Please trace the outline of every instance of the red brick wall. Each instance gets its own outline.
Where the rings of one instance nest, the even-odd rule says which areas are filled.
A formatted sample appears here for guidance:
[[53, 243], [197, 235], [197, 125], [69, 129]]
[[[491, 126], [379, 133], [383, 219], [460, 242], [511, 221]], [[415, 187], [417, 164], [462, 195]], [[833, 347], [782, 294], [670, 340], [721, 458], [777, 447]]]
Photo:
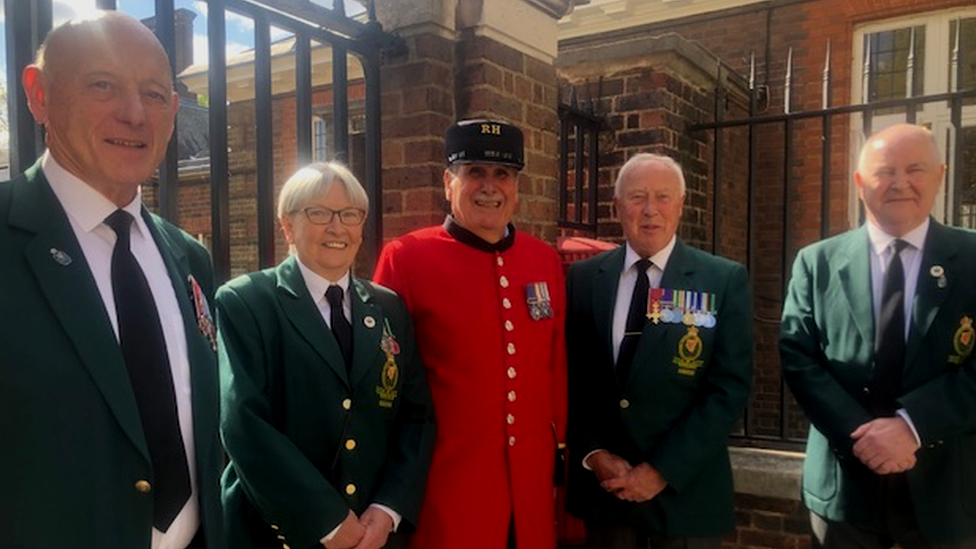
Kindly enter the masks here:
[[727, 536], [723, 544], [723, 549], [811, 549], [811, 539], [808, 512], [799, 501], [793, 501], [750, 495], [736, 494], [736, 514], [737, 528], [734, 534]]
[[407, 53], [400, 57], [385, 60], [382, 75], [382, 129], [383, 135], [382, 166], [384, 239], [389, 240], [413, 230], [442, 222], [448, 209], [443, 190], [442, 177], [444, 169], [444, 132], [455, 119], [454, 95], [455, 81], [455, 49], [453, 41], [435, 35], [417, 35], [407, 38]]
[[444, 198], [442, 176], [444, 167], [443, 132], [455, 119], [484, 117], [499, 118], [517, 124], [525, 134], [525, 167], [520, 176], [520, 204], [515, 217], [516, 227], [551, 242], [556, 240], [557, 190], [556, 81], [554, 67], [489, 38], [465, 32], [457, 44], [431, 35], [413, 38], [408, 57], [388, 64], [384, 83], [384, 145], [391, 148], [384, 162], [385, 237], [392, 238], [418, 227], [440, 222], [449, 208]]
[[[714, 202], [713, 136], [688, 131], [693, 122], [714, 120], [711, 90], [699, 85], [700, 101], [684, 111], [669, 101], [676, 99], [675, 89], [688, 81], [672, 63], [655, 74], [641, 59], [605, 61], [603, 72], [560, 64], [567, 84], [592, 91], [599, 75], [604, 96], [596, 102], [597, 111], [606, 115], [611, 125], [601, 147], [600, 238], [619, 240], [620, 234], [609, 208], [612, 180], [623, 161], [639, 149], [673, 154], [692, 172], [680, 236], [695, 245], [711, 249], [712, 220], [717, 208], [718, 238], [716, 252], [746, 262], [746, 245], [752, 246], [750, 270], [755, 294], [756, 331], [755, 389], [749, 411], [750, 434], [779, 437], [782, 394], [777, 345], [782, 299], [792, 257], [799, 248], [821, 238], [822, 180], [829, 181], [827, 235], [848, 229], [850, 212], [849, 120], [845, 117], [833, 118], [827, 178], [822, 176], [822, 128], [820, 118], [795, 122], [789, 170], [784, 163], [786, 157], [785, 128], [781, 122], [757, 127], [753, 197], [753, 241], [747, 241], [748, 134], [745, 129], [723, 130], [718, 142], [722, 159], [718, 205]], [[882, 3], [863, 0], [802, 0], [760, 4], [666, 22], [607, 36], [569, 40], [560, 45], [561, 52], [576, 52], [617, 42], [649, 43], [655, 36], [673, 32], [710, 52], [745, 81], [749, 77], [750, 59], [755, 54], [757, 86], [769, 86], [760, 116], [783, 113], [788, 50], [792, 48], [791, 111], [818, 110], [822, 105], [822, 76], [828, 39], [831, 45], [831, 107], [851, 103], [853, 33], [857, 24], [970, 4], [959, 0], [898, 0]], [[787, 435], [804, 438], [806, 428], [803, 414], [788, 396]], [[720, 102], [724, 121], [747, 116], [747, 103], [733, 96], [730, 102]]]

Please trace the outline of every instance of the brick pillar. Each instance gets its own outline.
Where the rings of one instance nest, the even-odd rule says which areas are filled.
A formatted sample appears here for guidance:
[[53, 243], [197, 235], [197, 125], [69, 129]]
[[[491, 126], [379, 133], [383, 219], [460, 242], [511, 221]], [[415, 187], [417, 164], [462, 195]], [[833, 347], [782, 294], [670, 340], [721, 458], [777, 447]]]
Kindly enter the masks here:
[[383, 143], [384, 235], [387, 240], [417, 228], [441, 222], [449, 208], [443, 193], [444, 148], [443, 133], [449, 125], [459, 118], [487, 117], [503, 119], [520, 126], [526, 135], [526, 166], [520, 178], [520, 204], [515, 220], [517, 227], [554, 243], [556, 236], [557, 192], [557, 103], [555, 70], [552, 62], [556, 49], [556, 21], [568, 8], [569, 0], [464, 0], [436, 0], [408, 5], [396, 0], [377, 1], [377, 15], [384, 28], [405, 38], [408, 53], [383, 62]]
[[744, 102], [744, 86], [730, 77], [728, 71], [719, 72], [715, 58], [706, 51], [676, 35], [665, 35], [658, 37], [643, 37], [636, 40], [565, 49], [560, 52], [558, 68], [564, 86], [578, 88], [582, 97], [594, 100], [594, 112], [606, 117], [610, 127], [600, 141], [600, 165], [599, 218], [601, 238], [623, 239], [611, 207], [614, 181], [623, 163], [637, 152], [651, 152], [670, 156], [682, 164], [687, 186], [683, 216], [679, 232], [682, 239], [694, 246], [707, 249], [712, 247], [712, 214], [717, 207], [721, 213], [721, 228], [717, 250], [721, 254], [744, 262], [746, 232], [745, 181], [726, 177], [720, 188], [721, 204], [715, 204], [711, 164], [711, 134], [693, 133], [688, 129], [691, 125], [710, 118], [714, 102], [714, 92], [718, 79]]

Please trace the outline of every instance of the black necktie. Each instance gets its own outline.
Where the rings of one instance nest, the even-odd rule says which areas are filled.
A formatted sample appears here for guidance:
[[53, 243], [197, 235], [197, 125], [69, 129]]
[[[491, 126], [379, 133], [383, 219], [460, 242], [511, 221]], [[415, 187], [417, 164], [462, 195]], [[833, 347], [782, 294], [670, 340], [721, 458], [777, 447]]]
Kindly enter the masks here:
[[337, 285], [330, 285], [326, 292], [326, 298], [330, 306], [331, 312], [330, 318], [332, 331], [337, 341], [346, 364], [347, 368], [351, 365], [352, 345], [352, 331], [350, 323], [346, 318], [343, 311], [343, 289]]
[[104, 221], [118, 235], [111, 261], [111, 276], [121, 349], [137, 404], [151, 460], [154, 477], [153, 494], [153, 526], [158, 530], [165, 532], [188, 499], [191, 492], [189, 472], [182, 437], [179, 426], [176, 401], [165, 341], [157, 309], [144, 273], [130, 250], [130, 232], [133, 216], [122, 210], [117, 210]]
[[878, 343], [876, 352], [872, 384], [872, 392], [875, 414], [889, 416], [896, 411], [895, 399], [899, 396], [906, 345], [905, 340], [905, 314], [904, 310], [905, 276], [900, 254], [908, 244], [904, 240], [896, 239], [891, 243], [891, 255], [884, 276], [881, 305], [878, 322]]
[[634, 264], [637, 271], [637, 277], [627, 317], [624, 336], [620, 345], [616, 367], [616, 371], [621, 387], [626, 384], [630, 369], [643, 328], [646, 322], [647, 307], [650, 283], [646, 271], [651, 265], [651, 260], [643, 258]]

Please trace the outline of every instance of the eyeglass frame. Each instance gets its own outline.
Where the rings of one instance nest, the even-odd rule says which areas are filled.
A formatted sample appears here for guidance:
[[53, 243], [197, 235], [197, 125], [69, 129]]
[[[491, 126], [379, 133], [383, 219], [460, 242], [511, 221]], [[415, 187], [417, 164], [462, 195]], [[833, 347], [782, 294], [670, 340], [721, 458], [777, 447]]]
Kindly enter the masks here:
[[[353, 207], [349, 207], [337, 210], [321, 206], [311, 206], [302, 209], [289, 212], [293, 215], [300, 212], [304, 214], [307, 220], [313, 225], [322, 226], [331, 224], [337, 216], [341, 225], [353, 227], [362, 225], [365, 221], [368, 212], [361, 208]], [[328, 212], [329, 216], [327, 221], [321, 223], [314, 221], [309, 213], [310, 210], [316, 210]], [[361, 214], [359, 221], [354, 223], [349, 223], [343, 219], [343, 212], [355, 211]]]

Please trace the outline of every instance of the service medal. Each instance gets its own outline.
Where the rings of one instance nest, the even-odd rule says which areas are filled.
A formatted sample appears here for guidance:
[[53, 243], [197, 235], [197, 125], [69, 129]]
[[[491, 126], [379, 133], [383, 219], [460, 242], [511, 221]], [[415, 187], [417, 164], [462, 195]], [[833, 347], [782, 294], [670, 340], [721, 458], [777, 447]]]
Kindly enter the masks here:
[[188, 281], [191, 287], [191, 298], [194, 304], [195, 312], [197, 320], [197, 326], [202, 335], [207, 338], [211, 345], [212, 350], [216, 352], [217, 348], [216, 328], [205, 296], [200, 286], [192, 274], [188, 276]]
[[392, 333], [388, 320], [384, 320], [384, 332], [381, 341], [381, 348], [384, 352], [386, 356], [386, 362], [381, 370], [380, 379], [380, 385], [376, 386], [376, 393], [379, 398], [378, 405], [383, 408], [392, 408], [397, 397], [400, 371], [395, 358], [400, 352], [400, 347]]
[[535, 321], [552, 318], [553, 314], [551, 299], [548, 288], [547, 282], [541, 281], [528, 284], [525, 288], [526, 294], [526, 302], [529, 309], [530, 317]]
[[384, 329], [381, 340], [380, 347], [387, 355], [396, 355], [400, 354], [400, 346], [395, 338], [389, 325], [388, 319], [384, 319]]
[[651, 288], [649, 291], [648, 301], [646, 317], [655, 324], [658, 324], [661, 320], [663, 315], [661, 311], [661, 299], [663, 296], [663, 290], [660, 288]]

